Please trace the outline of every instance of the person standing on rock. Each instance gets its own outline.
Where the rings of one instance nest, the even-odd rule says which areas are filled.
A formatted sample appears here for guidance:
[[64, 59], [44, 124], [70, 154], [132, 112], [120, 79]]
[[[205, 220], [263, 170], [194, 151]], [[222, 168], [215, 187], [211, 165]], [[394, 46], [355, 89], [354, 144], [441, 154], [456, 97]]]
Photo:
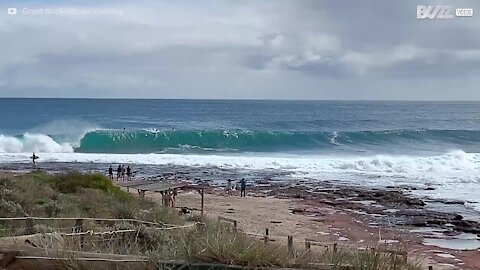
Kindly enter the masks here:
[[111, 165], [110, 166], [108, 170], [109, 179], [113, 181], [113, 169]]
[[117, 172], [117, 180], [118, 182], [121, 176], [121, 173], [122, 169], [121, 165], [118, 165]]
[[246, 197], [246, 182], [245, 178], [242, 178], [240, 182], [241, 190], [241, 197]]
[[233, 180], [229, 179], [227, 181], [226, 191], [227, 192], [225, 193], [230, 195], [232, 190], [232, 181]]
[[129, 180], [131, 180], [132, 173], [131, 170], [130, 166], [128, 164], [126, 171], [128, 181]]

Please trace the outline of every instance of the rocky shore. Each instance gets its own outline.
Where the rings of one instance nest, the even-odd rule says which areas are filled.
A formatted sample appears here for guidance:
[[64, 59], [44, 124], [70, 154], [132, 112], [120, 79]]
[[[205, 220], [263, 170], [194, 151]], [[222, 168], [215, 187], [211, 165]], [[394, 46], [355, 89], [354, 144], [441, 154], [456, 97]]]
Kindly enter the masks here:
[[480, 223], [472, 220], [465, 219], [461, 214], [455, 213], [449, 213], [432, 210], [427, 208], [427, 204], [431, 203], [442, 204], [455, 204], [462, 205], [465, 203], [460, 201], [436, 200], [429, 200], [417, 198], [411, 195], [408, 188], [390, 187], [386, 189], [369, 189], [358, 187], [339, 186], [328, 182], [320, 182], [314, 187], [306, 186], [299, 183], [293, 186], [285, 184], [277, 184], [266, 181], [257, 181], [252, 190], [268, 196], [272, 196], [280, 198], [293, 198], [302, 199], [309, 203], [320, 203], [329, 205], [339, 209], [345, 210], [362, 215], [372, 220], [372, 222], [385, 223], [382, 225], [439, 228], [447, 233], [467, 233], [480, 234]]
[[[138, 165], [134, 168], [141, 172], [138, 177], [159, 180], [168, 180], [187, 181], [204, 185], [209, 185], [213, 188], [225, 185], [227, 179], [239, 179], [243, 177], [247, 178], [250, 184], [248, 188], [259, 196], [271, 196], [281, 198], [303, 199], [307, 204], [324, 204], [356, 214], [381, 225], [401, 227], [424, 227], [441, 229], [445, 234], [466, 233], [480, 234], [480, 223], [470, 218], [464, 212], [468, 210], [463, 201], [440, 200], [423, 198], [412, 195], [416, 188], [407, 186], [392, 186], [381, 188], [370, 188], [341, 184], [334, 180], [302, 179], [292, 179], [291, 172], [284, 170], [255, 170], [247, 169], [243, 170], [213, 167], [193, 167], [169, 165], [157, 166]], [[62, 164], [52, 163], [42, 164], [44, 170], [51, 171], [68, 170], [97, 171], [102, 168], [106, 168], [107, 164], [81, 163], [66, 163]], [[14, 171], [23, 171], [27, 169], [27, 165], [17, 164], [6, 165], [4, 169]]]

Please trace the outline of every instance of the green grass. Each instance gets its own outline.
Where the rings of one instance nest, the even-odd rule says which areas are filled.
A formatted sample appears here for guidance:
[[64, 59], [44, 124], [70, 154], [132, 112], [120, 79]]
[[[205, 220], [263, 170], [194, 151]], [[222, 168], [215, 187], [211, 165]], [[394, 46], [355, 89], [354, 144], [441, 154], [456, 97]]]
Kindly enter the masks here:
[[122, 191], [119, 187], [114, 185], [108, 178], [101, 174], [95, 173], [83, 173], [75, 171], [53, 175], [50, 175], [44, 172], [39, 171], [27, 175], [27, 177], [31, 177], [39, 182], [43, 182], [47, 183], [55, 190], [61, 193], [75, 193], [82, 189], [89, 188], [103, 191], [125, 199], [132, 198], [127, 193]]

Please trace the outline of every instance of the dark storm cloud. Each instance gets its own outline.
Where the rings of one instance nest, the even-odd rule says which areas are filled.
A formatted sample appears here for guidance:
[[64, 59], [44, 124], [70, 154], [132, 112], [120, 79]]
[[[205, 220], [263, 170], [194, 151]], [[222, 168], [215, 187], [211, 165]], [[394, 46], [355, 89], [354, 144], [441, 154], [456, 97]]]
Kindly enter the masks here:
[[[101, 5], [124, 10], [124, 16], [90, 17], [41, 17], [0, 15], [0, 96], [55, 96], [193, 98], [294, 98], [311, 99], [430, 99], [480, 99], [478, 88], [480, 59], [480, 16], [447, 20], [416, 20], [416, 4], [443, 4], [480, 9], [480, 4], [475, 1], [424, 1], [393, 1], [367, 0], [316, 1], [312, 0], [225, 1], [205, 0], [186, 3], [142, 0], [134, 5], [126, 1], [104, 1]], [[50, 6], [66, 6], [61, 2], [50, 2]], [[82, 7], [95, 6], [94, 2], [84, 2]], [[7, 4], [22, 6], [21, 1]], [[405, 90], [404, 84], [413, 86]]]

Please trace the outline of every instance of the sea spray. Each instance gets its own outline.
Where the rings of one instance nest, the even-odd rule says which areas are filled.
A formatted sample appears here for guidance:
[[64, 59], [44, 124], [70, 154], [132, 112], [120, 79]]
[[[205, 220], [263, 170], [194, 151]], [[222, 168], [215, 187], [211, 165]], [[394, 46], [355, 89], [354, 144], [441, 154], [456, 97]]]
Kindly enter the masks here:
[[26, 133], [22, 135], [13, 137], [11, 136], [0, 135], [0, 153], [19, 153], [34, 152], [57, 153], [70, 153], [74, 151], [73, 147], [67, 143], [59, 143], [55, 141], [50, 137], [46, 135], [42, 134], [34, 134]]

